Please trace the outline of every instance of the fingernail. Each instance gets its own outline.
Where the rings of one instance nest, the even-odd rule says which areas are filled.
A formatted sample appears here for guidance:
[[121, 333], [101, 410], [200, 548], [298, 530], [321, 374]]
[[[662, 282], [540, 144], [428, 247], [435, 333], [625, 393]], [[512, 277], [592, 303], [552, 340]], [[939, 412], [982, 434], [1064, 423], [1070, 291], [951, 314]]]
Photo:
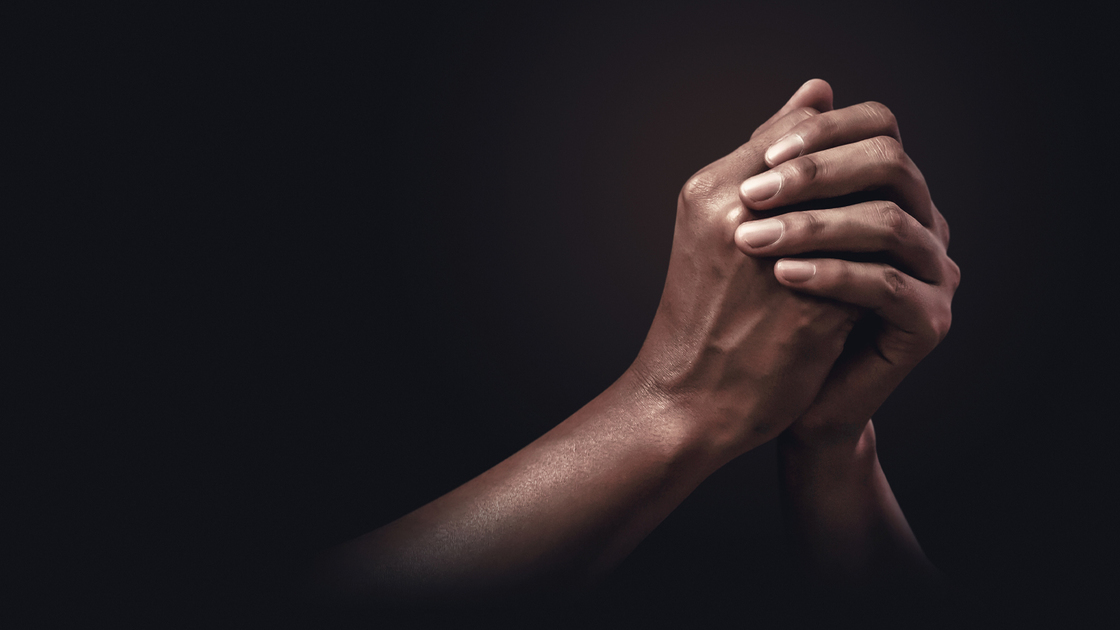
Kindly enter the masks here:
[[783, 137], [776, 142], [766, 151], [765, 156], [766, 163], [772, 166], [786, 161], [795, 157], [799, 157], [804, 150], [805, 144], [803, 138], [798, 134], [790, 134]]
[[765, 219], [742, 223], [737, 229], [739, 238], [752, 247], [763, 247], [775, 243], [782, 235], [784, 231], [784, 225], [779, 219]]
[[781, 260], [775, 266], [775, 271], [780, 275], [782, 279], [792, 282], [801, 282], [809, 280], [815, 275], [816, 269], [815, 264], [809, 262], [797, 260]]
[[782, 188], [783, 178], [779, 173], [771, 171], [763, 174], [752, 177], [743, 182], [740, 191], [743, 197], [755, 202], [764, 201], [774, 196]]

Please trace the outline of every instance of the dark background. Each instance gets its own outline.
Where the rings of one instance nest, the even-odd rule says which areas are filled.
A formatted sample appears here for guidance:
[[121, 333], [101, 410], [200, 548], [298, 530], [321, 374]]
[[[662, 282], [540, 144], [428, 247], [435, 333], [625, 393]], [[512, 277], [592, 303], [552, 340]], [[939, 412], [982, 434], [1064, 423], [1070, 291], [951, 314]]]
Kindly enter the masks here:
[[[16, 553], [35, 621], [60, 615], [130, 624], [236, 627], [304, 620], [284, 585], [310, 553], [385, 524], [471, 478], [545, 432], [609, 385], [633, 360], [655, 311], [668, 262], [677, 191], [690, 174], [733, 150], [809, 77], [830, 80], [839, 107], [877, 99], [896, 112], [905, 144], [954, 231], [950, 253], [964, 271], [951, 334], [876, 415], [882, 464], [920, 542], [968, 601], [1030, 621], [1097, 610], [1112, 582], [1096, 576], [1112, 564], [1105, 535], [1112, 491], [1106, 429], [1115, 415], [1105, 396], [1115, 379], [1109, 195], [1113, 63], [1099, 13], [1070, 9], [807, 3], [786, 8], [748, 3], [701, 3], [620, 8], [403, 7], [346, 11], [279, 8], [61, 11], [7, 23], [17, 37], [8, 69], [17, 168], [9, 173], [13, 225], [3, 236], [15, 323], [6, 344], [20, 405], [10, 417], [14, 519], [27, 529]], [[571, 626], [642, 619], [781, 620], [790, 582], [781, 536], [772, 445], [747, 454], [710, 478], [646, 540], [598, 593], [571, 610]]]

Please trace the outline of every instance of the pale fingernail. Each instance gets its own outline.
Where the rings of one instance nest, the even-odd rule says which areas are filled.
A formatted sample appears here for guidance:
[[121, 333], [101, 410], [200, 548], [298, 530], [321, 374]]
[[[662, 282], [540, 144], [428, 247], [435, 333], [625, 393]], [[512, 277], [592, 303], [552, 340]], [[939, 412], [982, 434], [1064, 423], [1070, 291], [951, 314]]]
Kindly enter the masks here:
[[780, 191], [783, 182], [783, 178], [779, 173], [771, 171], [763, 174], [752, 177], [743, 182], [740, 191], [742, 196], [752, 201], [763, 201], [772, 197]]
[[784, 225], [779, 219], [765, 219], [742, 223], [737, 229], [739, 238], [752, 247], [763, 247], [775, 243], [782, 235], [784, 231]]
[[805, 144], [803, 138], [798, 134], [789, 134], [780, 139], [771, 146], [765, 153], [765, 162], [770, 165], [775, 165], [801, 155], [804, 150]]
[[792, 282], [801, 282], [806, 281], [814, 277], [816, 270], [815, 264], [809, 262], [797, 260], [781, 260], [775, 266], [775, 272], [783, 279]]

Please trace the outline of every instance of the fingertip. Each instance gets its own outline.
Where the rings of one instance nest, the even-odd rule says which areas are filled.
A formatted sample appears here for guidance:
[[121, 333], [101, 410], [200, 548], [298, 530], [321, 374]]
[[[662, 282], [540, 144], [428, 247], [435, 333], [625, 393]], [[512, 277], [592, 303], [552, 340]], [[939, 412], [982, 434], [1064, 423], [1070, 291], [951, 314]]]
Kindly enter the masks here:
[[753, 249], [749, 244], [744, 231], [745, 227], [749, 222], [745, 223], [741, 223], [735, 230], [733, 236], [733, 241], [737, 248], [742, 252], [749, 255], [753, 253]]
[[781, 190], [784, 184], [784, 178], [780, 172], [774, 171], [769, 171], [749, 178], [740, 185], [739, 192], [741, 201], [749, 207], [754, 207], [775, 197]]
[[765, 153], [764, 158], [765, 163], [771, 168], [781, 163], [800, 156], [804, 152], [805, 146], [804, 138], [799, 133], [791, 133], [781, 138], [768, 148]]
[[799, 91], [805, 91], [808, 96], [812, 99], [811, 102], [816, 103], [815, 108], [821, 111], [831, 111], [833, 108], [833, 91], [830, 84], [825, 80], [818, 78], [814, 78], [805, 82]]
[[832, 90], [830, 83], [823, 79], [815, 77], [808, 80], [802, 85], [818, 90], [826, 91], [831, 96]]
[[783, 281], [789, 283], [801, 283], [810, 280], [816, 275], [817, 269], [816, 265], [810, 261], [791, 259], [783, 259], [776, 263], [774, 269], [775, 275], [779, 281]]
[[785, 225], [780, 219], [771, 218], [745, 222], [737, 227], [734, 235], [737, 246], [746, 253], [751, 253], [755, 250], [773, 245], [781, 239], [785, 231]]

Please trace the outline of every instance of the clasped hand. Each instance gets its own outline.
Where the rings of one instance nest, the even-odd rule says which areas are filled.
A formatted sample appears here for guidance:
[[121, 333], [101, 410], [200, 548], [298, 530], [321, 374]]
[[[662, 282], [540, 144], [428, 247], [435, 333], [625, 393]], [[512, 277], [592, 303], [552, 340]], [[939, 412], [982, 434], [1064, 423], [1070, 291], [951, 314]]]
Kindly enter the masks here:
[[[692, 176], [681, 191], [668, 277], [655, 321], [634, 367], [662, 396], [703, 411], [696, 415], [713, 447], [734, 456], [769, 440], [801, 418], [793, 430], [805, 436], [858, 436], [867, 420], [910, 369], [946, 336], [951, 320], [950, 303], [961, 274], [947, 254], [948, 225], [932, 201], [923, 176], [904, 151], [895, 118], [885, 106], [871, 102], [833, 111], [830, 85], [817, 79], [806, 83], [778, 113], [756, 130], [747, 144]], [[810, 202], [835, 201], [859, 194], [863, 200], [849, 205], [797, 210]], [[861, 334], [849, 336], [858, 321]]]
[[928, 574], [925, 560], [879, 469], [870, 417], [909, 370], [937, 344], [949, 329], [951, 300], [960, 272], [947, 255], [948, 227], [930, 198], [923, 176], [903, 150], [894, 116], [877, 102], [833, 110], [831, 87], [817, 79], [805, 85], [740, 148], [689, 178], [678, 199], [674, 241], [664, 291], [648, 335], [632, 367], [600, 395], [537, 440], [460, 487], [393, 522], [324, 554], [316, 565], [316, 584], [332, 593], [384, 602], [447, 600], [591, 584], [619, 562], [709, 474], [733, 458], [781, 434], [780, 460], [788, 526], [806, 564], [866, 573], [884, 557]]

